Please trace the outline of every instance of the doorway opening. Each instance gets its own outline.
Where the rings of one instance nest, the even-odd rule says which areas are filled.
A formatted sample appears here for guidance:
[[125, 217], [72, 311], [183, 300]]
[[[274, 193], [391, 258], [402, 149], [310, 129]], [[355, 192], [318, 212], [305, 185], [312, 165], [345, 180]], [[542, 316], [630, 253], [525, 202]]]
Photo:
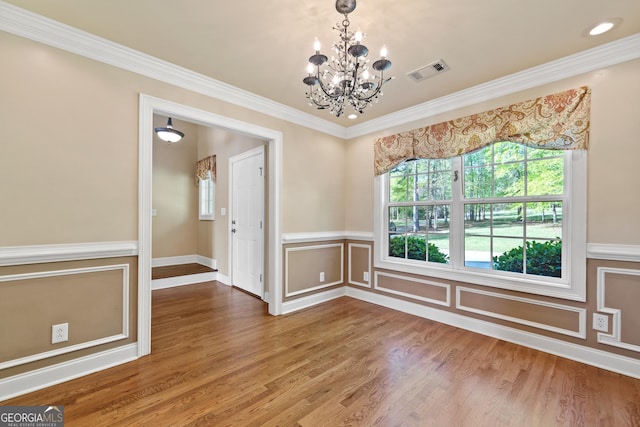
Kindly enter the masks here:
[[282, 177], [281, 170], [283, 137], [281, 132], [158, 98], [141, 94], [139, 110], [139, 154], [138, 243], [138, 357], [149, 354], [151, 350], [151, 276], [152, 188], [153, 114], [159, 114], [169, 116], [204, 126], [221, 128], [229, 131], [267, 140], [268, 164], [265, 171], [268, 175], [267, 218], [268, 241], [266, 245], [268, 269], [267, 281], [269, 314], [278, 315], [282, 313], [282, 272], [280, 232], [281, 224], [280, 199], [281, 195]]

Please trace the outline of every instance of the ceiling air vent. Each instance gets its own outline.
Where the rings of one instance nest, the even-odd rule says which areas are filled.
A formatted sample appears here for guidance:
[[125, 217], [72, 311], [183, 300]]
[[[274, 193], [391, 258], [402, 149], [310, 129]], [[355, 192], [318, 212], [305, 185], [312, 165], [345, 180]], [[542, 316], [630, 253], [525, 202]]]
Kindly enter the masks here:
[[432, 63], [413, 71], [412, 71], [407, 74], [413, 81], [419, 82], [426, 79], [445, 72], [449, 70], [449, 66], [441, 59]]

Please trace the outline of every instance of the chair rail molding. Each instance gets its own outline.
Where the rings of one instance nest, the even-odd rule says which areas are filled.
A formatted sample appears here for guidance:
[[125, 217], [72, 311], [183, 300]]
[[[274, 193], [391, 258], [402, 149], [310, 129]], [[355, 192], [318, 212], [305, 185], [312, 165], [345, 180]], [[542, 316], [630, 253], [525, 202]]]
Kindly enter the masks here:
[[134, 256], [138, 255], [138, 241], [119, 241], [117, 242], [99, 242], [24, 246], [0, 247], [0, 266], [20, 265], [42, 263], [118, 257]]
[[587, 258], [618, 261], [623, 261], [640, 262], [640, 245], [629, 245], [609, 244], [589, 243], [587, 246]]

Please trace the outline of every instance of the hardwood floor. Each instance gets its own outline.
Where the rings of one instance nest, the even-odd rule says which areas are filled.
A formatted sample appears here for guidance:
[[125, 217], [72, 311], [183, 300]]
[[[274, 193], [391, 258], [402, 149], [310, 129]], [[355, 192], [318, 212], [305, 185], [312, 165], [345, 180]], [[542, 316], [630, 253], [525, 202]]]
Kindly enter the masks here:
[[345, 297], [286, 316], [270, 317], [263, 302], [232, 288], [214, 282], [153, 291], [152, 354], [148, 357], [7, 401], [1, 405], [64, 405], [66, 426], [483, 426], [640, 426], [640, 381], [579, 363]]

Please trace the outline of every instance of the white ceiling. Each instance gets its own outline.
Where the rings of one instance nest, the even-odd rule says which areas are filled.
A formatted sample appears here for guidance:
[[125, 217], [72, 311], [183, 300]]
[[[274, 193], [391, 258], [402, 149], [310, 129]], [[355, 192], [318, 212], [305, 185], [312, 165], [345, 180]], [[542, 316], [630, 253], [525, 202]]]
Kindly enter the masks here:
[[[333, 0], [224, 1], [220, 0], [190, 0], [179, 2], [164, 0], [8, 0], [6, 2], [194, 71], [285, 105], [344, 126], [354, 125], [404, 109], [635, 34], [640, 32], [640, 0], [401, 0], [360, 0], [355, 11], [350, 15], [351, 27], [367, 33], [364, 40], [375, 60], [381, 44], [386, 44], [393, 65], [388, 74], [396, 78], [385, 86], [383, 99], [354, 121], [343, 116], [335, 119], [328, 111], [311, 108], [304, 96], [306, 87], [302, 82], [315, 37], [321, 39], [324, 53], [337, 39], [338, 33], [331, 28], [343, 19], [336, 11]], [[451, 70], [418, 83], [407, 77], [407, 73], [440, 59], [444, 60]], [[622, 18], [622, 24], [609, 33], [594, 37], [584, 36], [585, 29], [598, 21], [614, 17]]]

